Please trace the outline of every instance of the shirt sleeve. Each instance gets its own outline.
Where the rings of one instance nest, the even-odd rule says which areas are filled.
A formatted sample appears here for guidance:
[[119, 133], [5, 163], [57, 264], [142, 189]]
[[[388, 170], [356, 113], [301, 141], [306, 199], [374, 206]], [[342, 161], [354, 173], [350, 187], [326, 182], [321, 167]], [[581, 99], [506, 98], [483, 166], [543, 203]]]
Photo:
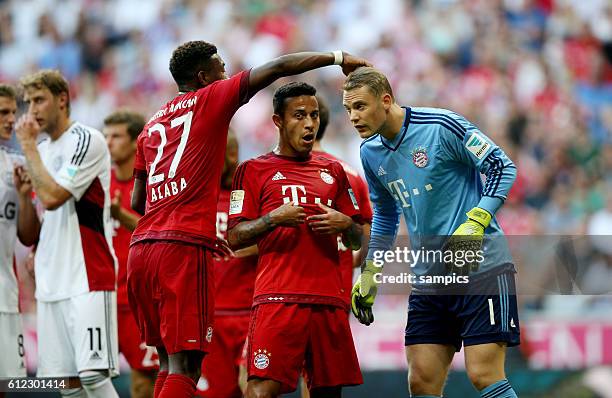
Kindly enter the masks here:
[[335, 163], [334, 171], [337, 178], [338, 188], [337, 194], [335, 199], [336, 207], [335, 205], [336, 210], [352, 218], [356, 221], [361, 223], [362, 221], [361, 212], [354, 192], [350, 184], [345, 171], [340, 163]]
[[355, 192], [356, 197], [361, 213], [364, 222], [372, 224], [372, 207], [369, 199], [369, 195], [367, 185], [363, 178], [360, 176], [356, 176], [354, 179], [354, 183], [351, 184]]
[[146, 164], [143, 150], [144, 146], [143, 141], [146, 133], [141, 133], [137, 139], [137, 147], [135, 156], [134, 169], [134, 178], [146, 180], [147, 173], [146, 168]]
[[376, 177], [374, 173], [369, 166], [362, 146], [361, 154], [361, 158], [364, 171], [370, 194], [370, 198], [373, 208], [373, 213], [367, 259], [373, 259], [375, 251], [386, 251], [391, 249], [395, 240], [399, 224], [401, 211], [396, 202], [386, 189]]
[[[212, 100], [207, 102], [207, 107], [218, 108], [216, 110], [230, 120], [234, 113], [243, 105], [248, 102], [250, 98], [249, 87], [249, 82], [250, 70], [245, 70], [234, 75], [228, 79], [218, 81], [212, 84], [210, 93]], [[207, 88], [205, 86], [203, 90]]]
[[58, 184], [71, 193], [76, 200], [80, 200], [92, 183], [106, 168], [110, 171], [110, 158], [105, 141], [100, 133], [96, 134], [92, 132], [81, 131], [78, 134], [79, 139], [74, 141], [75, 145], [72, 149], [71, 154], [63, 159], [63, 163], [54, 178]]
[[231, 229], [241, 222], [247, 220], [252, 220], [260, 217], [260, 187], [256, 180], [256, 172], [251, 162], [247, 161], [238, 166], [232, 182], [232, 191], [230, 195], [229, 218], [228, 229]]
[[457, 129], [454, 123], [449, 130], [453, 134], [442, 134], [441, 139], [442, 147], [451, 160], [457, 161], [474, 168], [486, 176], [483, 192], [478, 207], [485, 209], [493, 216], [506, 199], [509, 191], [516, 177], [516, 167], [501, 148], [475, 126], [460, 115], [454, 114], [452, 118], [457, 123]]

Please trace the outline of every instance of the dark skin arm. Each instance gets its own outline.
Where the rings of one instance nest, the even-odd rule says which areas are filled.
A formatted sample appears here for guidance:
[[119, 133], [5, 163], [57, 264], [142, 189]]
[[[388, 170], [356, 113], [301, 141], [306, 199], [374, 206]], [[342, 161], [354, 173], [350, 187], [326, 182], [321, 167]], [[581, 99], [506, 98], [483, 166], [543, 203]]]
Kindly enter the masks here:
[[297, 206], [292, 203], [288, 203], [282, 205], [263, 216], [254, 220], [244, 221], [238, 224], [234, 227], [228, 230], [228, 242], [232, 249], [241, 249], [252, 245], [256, 243], [257, 238], [266, 232], [271, 230], [279, 226], [295, 227], [304, 222], [306, 218], [306, 214], [304, 210], [301, 206]]
[[[269, 85], [279, 78], [299, 74], [311, 70], [326, 66], [333, 65], [334, 61], [334, 55], [330, 52], [301, 52], [281, 56], [251, 70], [249, 78], [249, 93], [253, 94]], [[364, 66], [373, 66], [364, 59], [343, 52], [343, 62], [341, 66], [344, 74], [347, 75], [359, 67]]]
[[332, 234], [336, 235], [341, 233], [343, 244], [348, 248], [352, 250], [358, 250], [361, 246], [362, 226], [354, 221], [348, 216], [334, 209], [319, 203], [318, 205], [324, 213], [311, 216], [307, 218], [310, 227], [314, 232], [322, 234]]
[[135, 176], [134, 181], [134, 186], [131, 199], [131, 208], [139, 214], [144, 215], [145, 211], [146, 201], [147, 197], [146, 188], [146, 180]]

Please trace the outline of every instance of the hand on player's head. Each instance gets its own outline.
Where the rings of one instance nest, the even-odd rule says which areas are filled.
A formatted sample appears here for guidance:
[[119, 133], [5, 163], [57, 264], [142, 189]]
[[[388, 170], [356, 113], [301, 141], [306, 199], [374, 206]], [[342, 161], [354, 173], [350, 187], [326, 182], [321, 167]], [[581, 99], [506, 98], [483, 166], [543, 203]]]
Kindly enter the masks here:
[[352, 55], [348, 53], [344, 52], [343, 55], [342, 72], [347, 76], [358, 68], [363, 66], [370, 67], [374, 66], [370, 62], [362, 58]]
[[270, 212], [270, 219], [273, 224], [279, 226], [297, 226], [305, 222], [306, 218], [306, 213], [303, 207], [302, 207], [292, 202], [283, 204], [276, 209]]

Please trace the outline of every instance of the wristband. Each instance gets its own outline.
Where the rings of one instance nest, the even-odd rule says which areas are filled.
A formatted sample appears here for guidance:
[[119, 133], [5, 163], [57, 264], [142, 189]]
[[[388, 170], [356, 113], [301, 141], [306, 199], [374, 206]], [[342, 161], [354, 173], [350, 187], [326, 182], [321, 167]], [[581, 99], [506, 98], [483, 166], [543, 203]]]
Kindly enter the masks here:
[[337, 50], [332, 52], [334, 56], [334, 65], [342, 65], [343, 61], [343, 53], [341, 50]]

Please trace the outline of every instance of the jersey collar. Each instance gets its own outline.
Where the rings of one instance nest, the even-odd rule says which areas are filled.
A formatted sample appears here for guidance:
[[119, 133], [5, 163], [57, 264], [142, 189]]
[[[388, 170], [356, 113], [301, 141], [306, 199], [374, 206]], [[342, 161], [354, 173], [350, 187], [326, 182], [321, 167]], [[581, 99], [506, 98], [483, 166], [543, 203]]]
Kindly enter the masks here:
[[401, 107], [405, 109], [405, 113], [403, 125], [399, 133], [394, 139], [390, 141], [386, 139], [381, 135], [379, 135], [382, 144], [388, 149], [392, 151], [396, 151], [402, 143], [405, 136], [408, 130], [409, 123], [410, 119], [411, 109], [410, 107]]

